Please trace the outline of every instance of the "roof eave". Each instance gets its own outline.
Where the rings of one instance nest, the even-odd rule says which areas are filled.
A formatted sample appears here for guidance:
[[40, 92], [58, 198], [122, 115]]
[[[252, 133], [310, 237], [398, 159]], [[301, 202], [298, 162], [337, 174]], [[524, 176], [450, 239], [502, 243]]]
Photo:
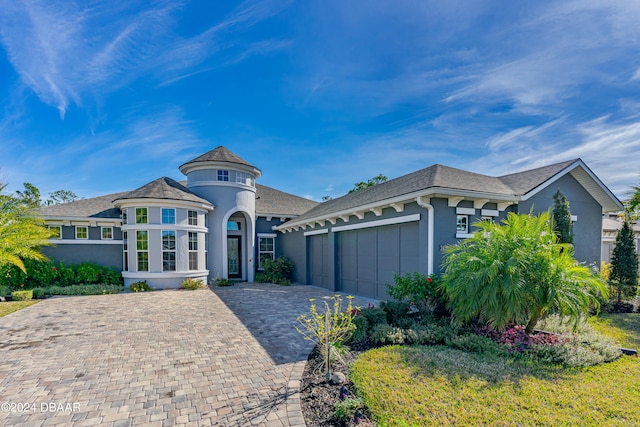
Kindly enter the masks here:
[[310, 223], [326, 221], [332, 218], [338, 218], [342, 216], [354, 215], [355, 213], [359, 213], [371, 211], [377, 208], [387, 207], [396, 204], [413, 202], [419, 197], [446, 197], [453, 196], [462, 197], [470, 199], [481, 199], [485, 198], [496, 202], [500, 201], [517, 203], [520, 199], [516, 196], [508, 194], [492, 193], [483, 193], [474, 191], [455, 189], [440, 187], [434, 187], [427, 189], [418, 191], [362, 205], [356, 207], [330, 213], [297, 221], [293, 220], [279, 226], [274, 227], [274, 230], [281, 230], [285, 228], [300, 227]]
[[212, 212], [215, 208], [215, 206], [207, 202], [201, 201], [203, 202], [189, 200], [170, 198], [139, 197], [135, 198], [118, 198], [113, 201], [115, 207], [119, 208], [125, 205], [145, 204], [149, 204], [149, 202], [160, 205], [167, 205], [167, 200], [174, 202], [179, 205], [183, 205], [202, 208]]
[[248, 172], [254, 175], [256, 179], [260, 177], [262, 173], [260, 169], [254, 166], [230, 161], [213, 161], [210, 160], [206, 161], [194, 161], [183, 164], [179, 168], [180, 172], [186, 176], [189, 172], [198, 170], [215, 169], [222, 168], [227, 169], [232, 166], [242, 171]]

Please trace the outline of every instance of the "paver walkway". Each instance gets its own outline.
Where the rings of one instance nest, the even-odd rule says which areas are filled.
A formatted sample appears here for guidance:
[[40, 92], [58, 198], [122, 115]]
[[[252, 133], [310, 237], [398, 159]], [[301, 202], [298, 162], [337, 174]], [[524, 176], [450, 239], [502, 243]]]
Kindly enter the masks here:
[[[174, 291], [49, 299], [0, 319], [0, 425], [51, 426], [163, 426], [182, 425], [205, 426], [305, 426], [299, 402], [300, 379], [311, 344], [301, 339], [293, 326], [298, 315], [308, 311], [309, 298], [328, 299], [334, 294], [318, 288], [306, 286], [281, 287], [276, 285], [241, 284], [232, 287], [186, 291]], [[356, 304], [366, 305], [367, 301], [355, 299]]]

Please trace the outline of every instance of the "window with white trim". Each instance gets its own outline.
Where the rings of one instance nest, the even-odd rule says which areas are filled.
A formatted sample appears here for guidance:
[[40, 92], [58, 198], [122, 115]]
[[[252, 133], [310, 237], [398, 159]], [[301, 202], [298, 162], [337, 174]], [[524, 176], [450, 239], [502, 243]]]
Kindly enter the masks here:
[[189, 270], [198, 270], [198, 233], [194, 232], [188, 232], [188, 254]]
[[62, 227], [60, 226], [48, 226], [48, 227], [50, 234], [50, 239], [61, 239], [62, 237]]
[[148, 222], [148, 213], [147, 208], [136, 208], [136, 224], [147, 224]]
[[122, 209], [122, 219], [123, 225], [126, 225], [127, 223], [127, 208], [123, 208], [125, 209]]
[[123, 267], [124, 272], [129, 270], [128, 255], [128, 234], [127, 230], [122, 232], [123, 244], [123, 263], [124, 269]]
[[238, 171], [237, 173], [236, 171], [236, 183], [244, 184], [245, 185], [254, 186], [255, 184], [255, 180], [254, 180], [252, 175], [248, 173]]
[[197, 211], [191, 210], [189, 210], [188, 213], [188, 224], [193, 226], [197, 226], [198, 224], [198, 215]]
[[176, 271], [176, 234], [175, 230], [162, 230], [162, 247], [163, 267], [163, 271]]
[[138, 271], [149, 271], [149, 265], [148, 242], [148, 231], [144, 230], [136, 230], [136, 239], [137, 261]]
[[217, 173], [217, 180], [220, 181], [229, 181], [229, 171], [227, 170], [218, 170]]
[[175, 224], [175, 209], [171, 208], [162, 208], [162, 224]]
[[88, 227], [86, 226], [76, 226], [75, 229], [75, 235], [76, 239], [88, 239]]
[[113, 240], [113, 227], [101, 227], [101, 238], [104, 240]]
[[265, 259], [275, 260], [275, 237], [259, 237], [259, 263], [258, 268], [262, 269], [264, 267], [263, 263]]
[[469, 229], [468, 224], [468, 215], [457, 215], [456, 232], [459, 233], [468, 233]]

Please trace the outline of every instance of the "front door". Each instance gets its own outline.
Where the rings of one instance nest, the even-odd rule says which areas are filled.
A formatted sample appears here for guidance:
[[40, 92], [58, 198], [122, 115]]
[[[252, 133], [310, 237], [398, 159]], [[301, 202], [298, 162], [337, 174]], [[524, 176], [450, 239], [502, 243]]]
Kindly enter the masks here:
[[228, 279], [242, 279], [241, 252], [241, 236], [228, 236], [227, 239], [228, 268]]

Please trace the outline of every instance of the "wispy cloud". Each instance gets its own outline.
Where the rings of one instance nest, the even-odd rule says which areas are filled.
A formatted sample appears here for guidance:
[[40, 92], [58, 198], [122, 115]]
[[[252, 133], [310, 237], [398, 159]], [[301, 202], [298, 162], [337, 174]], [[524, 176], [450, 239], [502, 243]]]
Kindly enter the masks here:
[[[280, 12], [289, 2], [270, 0], [243, 3], [225, 17], [200, 33], [190, 37], [180, 37], [175, 33], [176, 25], [180, 18], [179, 12], [185, 7], [185, 1], [156, 0], [150, 4], [136, 2], [116, 3], [97, 0], [75, 3], [43, 0], [27, 1], [0, 0], [0, 40], [8, 54], [9, 59], [24, 84], [32, 89], [43, 102], [58, 109], [62, 118], [71, 104], [81, 105], [84, 98], [110, 93], [142, 76], [154, 76], [161, 81], [176, 80], [180, 76], [197, 74], [199, 70], [193, 69], [226, 47], [221, 45], [220, 36], [249, 27]], [[258, 41], [240, 49], [233, 60], [230, 55], [218, 65], [237, 63], [250, 56], [282, 48], [278, 41]]]

